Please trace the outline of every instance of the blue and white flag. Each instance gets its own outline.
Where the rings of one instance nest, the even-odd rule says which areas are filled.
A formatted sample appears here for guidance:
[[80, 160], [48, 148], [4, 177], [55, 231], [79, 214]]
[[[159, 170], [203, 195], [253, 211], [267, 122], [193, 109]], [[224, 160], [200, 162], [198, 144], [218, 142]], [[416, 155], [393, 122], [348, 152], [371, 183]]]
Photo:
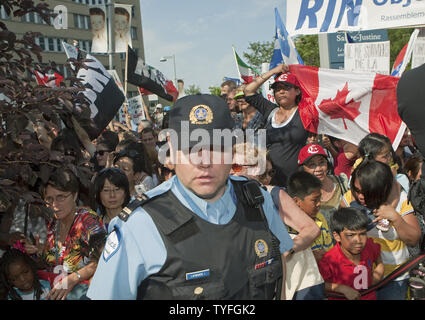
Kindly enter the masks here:
[[398, 55], [394, 63], [393, 68], [391, 74], [393, 76], [401, 77], [403, 73], [411, 58], [414, 45], [415, 42], [419, 32], [419, 28], [416, 28], [412, 33], [408, 43], [404, 46]]
[[275, 41], [273, 55], [270, 64], [270, 69], [272, 69], [278, 65], [283, 63], [288, 64], [298, 64], [305, 65], [302, 59], [298, 53], [292, 40], [287, 31], [285, 26], [282, 21], [279, 13], [277, 8], [275, 8]]

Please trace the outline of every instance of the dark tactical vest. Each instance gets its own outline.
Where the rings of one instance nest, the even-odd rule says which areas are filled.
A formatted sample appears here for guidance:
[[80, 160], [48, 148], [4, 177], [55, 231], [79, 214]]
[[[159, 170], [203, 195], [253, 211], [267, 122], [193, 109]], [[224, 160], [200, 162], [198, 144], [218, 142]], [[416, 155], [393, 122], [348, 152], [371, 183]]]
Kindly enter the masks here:
[[282, 265], [278, 239], [269, 230], [265, 218], [258, 208], [249, 207], [242, 193], [242, 185], [247, 181], [232, 181], [237, 200], [237, 208], [234, 216], [227, 225], [217, 225], [206, 221], [199, 217], [184, 206], [171, 191], [167, 192], [144, 203], [143, 208], [152, 218], [164, 242], [167, 252], [167, 258], [161, 270], [142, 281], [138, 289], [138, 299], [207, 299], [211, 300], [224, 299], [280, 299], [282, 276]]

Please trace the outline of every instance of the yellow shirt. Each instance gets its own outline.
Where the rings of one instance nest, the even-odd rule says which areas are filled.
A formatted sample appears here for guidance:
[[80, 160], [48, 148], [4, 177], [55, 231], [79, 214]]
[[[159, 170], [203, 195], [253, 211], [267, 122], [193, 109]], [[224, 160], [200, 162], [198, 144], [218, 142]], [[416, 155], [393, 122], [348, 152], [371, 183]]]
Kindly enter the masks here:
[[320, 235], [314, 241], [311, 247], [312, 251], [318, 250], [322, 249], [326, 251], [326, 252], [333, 248], [335, 244], [334, 240], [330, 232], [328, 225], [324, 216], [319, 212], [314, 220], [320, 229]]

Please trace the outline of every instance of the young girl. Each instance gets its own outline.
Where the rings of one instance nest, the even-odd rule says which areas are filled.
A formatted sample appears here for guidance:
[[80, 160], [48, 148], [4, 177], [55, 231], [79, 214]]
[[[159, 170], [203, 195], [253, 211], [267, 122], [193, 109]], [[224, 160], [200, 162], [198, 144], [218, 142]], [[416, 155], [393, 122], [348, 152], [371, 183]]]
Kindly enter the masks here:
[[[408, 250], [406, 246], [414, 246], [418, 243], [421, 232], [416, 218], [412, 206], [408, 203], [407, 194], [403, 192], [396, 194], [392, 192], [395, 181], [393, 174], [389, 166], [381, 161], [371, 160], [367, 158], [353, 171], [350, 188], [351, 190], [345, 194], [341, 203], [341, 207], [355, 207], [368, 209], [368, 215], [371, 223], [368, 227], [367, 235], [372, 238], [374, 242], [381, 245], [381, 256], [385, 267], [384, 276], [386, 276], [396, 269], [402, 264], [408, 260], [409, 256]], [[405, 300], [407, 291], [407, 282], [408, 274], [403, 274], [386, 285], [377, 291], [378, 300]], [[386, 218], [389, 222], [389, 228], [386, 230], [377, 228], [373, 223]]]
[[45, 300], [50, 290], [50, 285], [48, 281], [38, 279], [35, 263], [30, 257], [19, 250], [15, 249], [10, 249], [3, 254], [0, 265], [0, 278], [3, 286], [6, 288], [9, 300]]

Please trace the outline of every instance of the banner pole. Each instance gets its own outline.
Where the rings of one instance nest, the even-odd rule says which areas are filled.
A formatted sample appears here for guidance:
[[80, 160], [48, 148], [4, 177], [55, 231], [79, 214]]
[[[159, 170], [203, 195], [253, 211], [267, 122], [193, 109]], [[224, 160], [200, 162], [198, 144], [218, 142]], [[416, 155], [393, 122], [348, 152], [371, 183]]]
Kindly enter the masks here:
[[125, 80], [124, 87], [125, 85], [124, 91], [125, 97], [124, 106], [124, 110], [126, 118], [126, 122], [127, 126], [131, 131], [132, 129], [132, 127], [131, 118], [128, 111], [127, 91], [128, 83], [127, 79], [128, 77], [128, 42], [127, 40], [126, 50], [125, 69], [125, 77], [124, 82]]
[[113, 0], [108, 0], [106, 5], [108, 10], [108, 46], [109, 66], [109, 70], [113, 70], [114, 69], [113, 62], [113, 53], [115, 52], [114, 43], [114, 35], [112, 25], [113, 27], [114, 12], [113, 7], [114, 9], [114, 5]]

